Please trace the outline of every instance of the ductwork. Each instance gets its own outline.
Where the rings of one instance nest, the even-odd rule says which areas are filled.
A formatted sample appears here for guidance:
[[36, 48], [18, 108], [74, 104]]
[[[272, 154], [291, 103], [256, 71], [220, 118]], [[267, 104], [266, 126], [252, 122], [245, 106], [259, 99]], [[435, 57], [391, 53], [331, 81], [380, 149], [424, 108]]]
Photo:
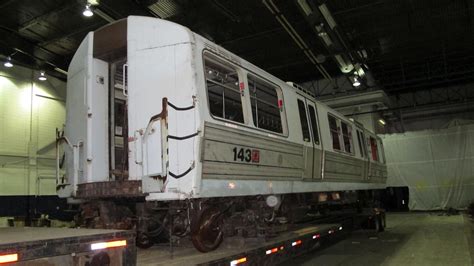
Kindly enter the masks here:
[[365, 51], [355, 51], [350, 46], [344, 34], [340, 32], [339, 27], [326, 4], [319, 4], [317, 0], [296, 0], [296, 4], [299, 8], [306, 20], [317, 36], [327, 49], [330, 54], [342, 73], [349, 78], [354, 78], [354, 76], [367, 81], [367, 86], [372, 88], [375, 84], [373, 78], [367, 76], [367, 66], [362, 64], [363, 58], [367, 56]]
[[286, 18], [274, 3], [273, 0], [262, 0], [263, 4], [268, 8], [285, 30], [291, 37], [308, 58], [311, 62], [321, 74], [325, 78], [329, 80], [334, 83], [333, 79], [321, 63], [324, 61], [317, 57], [303, 39], [296, 31]]

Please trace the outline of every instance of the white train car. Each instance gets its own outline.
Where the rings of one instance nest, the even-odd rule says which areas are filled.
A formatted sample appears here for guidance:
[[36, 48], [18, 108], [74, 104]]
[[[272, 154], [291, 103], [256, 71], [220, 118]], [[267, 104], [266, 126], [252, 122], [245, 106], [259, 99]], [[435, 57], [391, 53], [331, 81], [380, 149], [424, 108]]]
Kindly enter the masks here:
[[[184, 210], [197, 210], [192, 218], [186, 217], [175, 223], [182, 224], [181, 233], [192, 231], [194, 245], [203, 252], [216, 248], [222, 239], [222, 233], [213, 236], [211, 242], [202, 240], [200, 224], [237, 204], [236, 200], [262, 198], [270, 216], [274, 216], [284, 202], [282, 195], [309, 195], [317, 201], [340, 200], [345, 191], [368, 191], [385, 187], [386, 171], [382, 143], [376, 135], [323, 104], [293, 84], [284, 82], [184, 27], [171, 22], [154, 18], [131, 16], [88, 34], [76, 52], [68, 71], [67, 98], [67, 120], [64, 132], [58, 134], [58, 194], [62, 197], [85, 199], [107, 199], [128, 198], [135, 202], [149, 202], [173, 204]], [[65, 153], [65, 175], [61, 174], [61, 148]], [[232, 215], [219, 215], [219, 223]], [[268, 224], [271, 217], [264, 217]]]

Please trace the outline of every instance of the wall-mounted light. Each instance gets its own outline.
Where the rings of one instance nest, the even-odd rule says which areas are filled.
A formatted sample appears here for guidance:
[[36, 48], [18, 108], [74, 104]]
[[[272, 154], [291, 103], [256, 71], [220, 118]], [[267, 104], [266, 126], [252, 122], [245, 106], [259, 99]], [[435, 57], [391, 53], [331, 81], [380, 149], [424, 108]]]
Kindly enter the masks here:
[[383, 126], [387, 125], [386, 124], [386, 121], [383, 119], [381, 118], [377, 121]]
[[91, 5], [88, 3], [85, 8], [82, 14], [87, 17], [90, 17], [94, 15], [94, 14], [90, 7]]
[[46, 81], [47, 79], [46, 75], [45, 77], [45, 73], [46, 72], [42, 71], [41, 70], [40, 75], [38, 78], [40, 81]]
[[11, 57], [9, 56], [8, 55], [7, 59], [4, 64], [5, 67], [9, 68], [13, 67], [13, 65], [11, 61]]

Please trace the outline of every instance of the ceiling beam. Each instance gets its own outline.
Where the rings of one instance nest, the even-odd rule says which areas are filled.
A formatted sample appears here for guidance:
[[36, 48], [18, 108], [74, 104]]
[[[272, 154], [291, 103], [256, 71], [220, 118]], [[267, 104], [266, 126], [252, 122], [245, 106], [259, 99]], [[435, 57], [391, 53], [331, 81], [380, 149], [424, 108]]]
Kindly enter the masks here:
[[19, 33], [20, 32], [24, 31], [37, 24], [44, 21], [49, 17], [56, 14], [60, 13], [78, 4], [74, 1], [67, 1], [67, 3], [60, 6], [46, 13], [32, 19], [22, 24], [18, 29]]
[[85, 32], [91, 31], [96, 29], [104, 25], [103, 21], [99, 23], [97, 23], [80, 28], [74, 31], [72, 31], [62, 35], [59, 35], [51, 39], [38, 43], [38, 46], [43, 47], [52, 43], [54, 43], [66, 38]]
[[31, 67], [43, 67], [49, 65], [52, 69], [56, 67], [63, 69], [67, 69], [69, 63], [69, 59], [54, 53], [29, 41], [22, 37], [16, 32], [10, 30], [0, 26], [0, 36], [4, 36], [0, 40], [0, 45], [10, 49], [15, 50], [30, 57], [35, 60], [37, 65]]

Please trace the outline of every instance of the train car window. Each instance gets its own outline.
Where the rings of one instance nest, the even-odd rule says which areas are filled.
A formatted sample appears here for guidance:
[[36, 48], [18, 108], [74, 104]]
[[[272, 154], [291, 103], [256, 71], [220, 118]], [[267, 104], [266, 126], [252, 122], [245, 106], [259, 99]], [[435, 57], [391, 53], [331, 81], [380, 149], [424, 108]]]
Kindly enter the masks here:
[[375, 138], [371, 137], [370, 138], [370, 143], [372, 156], [372, 160], [375, 161], [379, 161], [378, 156], [378, 151], [377, 142]]
[[379, 161], [382, 163], [386, 163], [385, 155], [383, 151], [384, 151], [383, 143], [381, 139], [379, 138], [377, 139], [378, 143], [378, 150], [380, 155], [379, 157]]
[[318, 127], [317, 123], [316, 112], [312, 105], [308, 105], [309, 114], [311, 122], [312, 127], [313, 139], [315, 144], [319, 144], [319, 140]]
[[303, 139], [305, 142], [309, 142], [310, 140], [310, 135], [308, 122], [306, 112], [305, 105], [303, 101], [298, 99], [298, 107], [300, 119], [302, 130], [303, 135]]
[[334, 150], [341, 150], [341, 147], [339, 137], [339, 131], [336, 118], [330, 115], [328, 115], [328, 118], [331, 136], [332, 137], [333, 147]]
[[257, 128], [261, 128], [267, 130], [279, 133], [283, 133], [281, 114], [279, 104], [279, 99], [276, 87], [256, 77], [248, 75], [248, 82], [250, 94], [252, 112], [254, 124]]
[[364, 143], [362, 133], [361, 131], [357, 130], [357, 136], [359, 148], [361, 156], [364, 157], [366, 156], [364, 150], [365, 152], [365, 145], [362, 143]]
[[353, 152], [352, 147], [352, 138], [351, 134], [352, 128], [351, 126], [344, 122], [341, 122], [342, 135], [343, 135], [344, 148], [346, 152], [351, 153]]
[[214, 116], [237, 122], [243, 123], [244, 121], [242, 106], [241, 94], [239, 90], [239, 80], [236, 68], [224, 63], [219, 62], [205, 58], [205, 74], [208, 93], [209, 106], [211, 114]]

